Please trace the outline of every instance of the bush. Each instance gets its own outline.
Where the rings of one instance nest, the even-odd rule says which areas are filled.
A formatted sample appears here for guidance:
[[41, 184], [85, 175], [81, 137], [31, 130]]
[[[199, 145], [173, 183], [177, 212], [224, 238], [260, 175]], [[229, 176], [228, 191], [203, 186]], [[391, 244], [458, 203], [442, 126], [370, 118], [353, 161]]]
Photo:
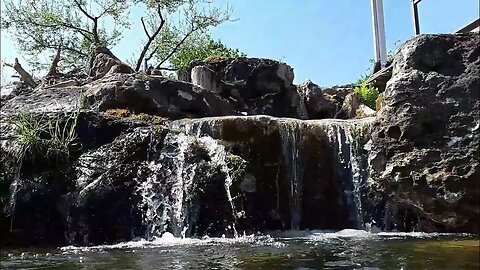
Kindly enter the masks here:
[[354, 88], [354, 93], [359, 94], [364, 104], [371, 108], [375, 110], [376, 106], [376, 101], [378, 97], [379, 93], [377, 88], [370, 86], [366, 85], [364, 82], [358, 86]]

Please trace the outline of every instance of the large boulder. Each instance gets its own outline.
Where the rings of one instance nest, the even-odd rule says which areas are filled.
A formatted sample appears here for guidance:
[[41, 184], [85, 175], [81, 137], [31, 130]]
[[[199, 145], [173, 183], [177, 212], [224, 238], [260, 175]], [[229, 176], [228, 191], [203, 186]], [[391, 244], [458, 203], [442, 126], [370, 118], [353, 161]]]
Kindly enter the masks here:
[[347, 118], [353, 118], [356, 116], [355, 111], [357, 108], [353, 110], [353, 114], [349, 114], [345, 112], [344, 104], [348, 96], [352, 94], [353, 90], [353, 86], [351, 85], [326, 87], [327, 88], [320, 87], [316, 84], [310, 81], [307, 81], [297, 86], [297, 90], [304, 101], [308, 113], [309, 119]]
[[129, 74], [134, 73], [133, 69], [125, 63], [120, 60], [106, 47], [93, 44], [90, 49], [90, 53], [89, 58], [86, 64], [85, 71], [86, 74], [96, 79], [100, 78], [104, 76], [108, 73], [125, 73]]
[[339, 105], [337, 101], [330, 96], [326, 96], [322, 88], [315, 84], [310, 81], [308, 81], [297, 86], [297, 90], [303, 99], [310, 119], [315, 119], [334, 118], [336, 114], [339, 109]]
[[174, 119], [178, 118], [215, 116], [239, 114], [228, 101], [217, 94], [203, 89], [190, 83], [167, 79], [161, 76], [138, 74], [112, 74], [85, 86], [88, 103], [92, 105], [95, 109], [102, 111], [115, 108], [124, 108], [136, 113], [146, 113]]
[[227, 99], [234, 105], [236, 110], [246, 115], [266, 115], [304, 119], [308, 118], [303, 100], [297, 92], [293, 83], [294, 76], [292, 68], [286, 64], [272, 60], [267, 59], [249, 58], [239, 58], [235, 59], [227, 58], [215, 58], [206, 62], [195, 62], [186, 70], [179, 72], [179, 78], [186, 80], [206, 88], [206, 90], [218, 93]]
[[386, 214], [389, 218], [383, 221], [386, 229], [441, 231], [448, 232], [480, 232], [480, 183], [479, 178], [480, 166], [479, 162], [480, 150], [480, 75], [479, 71], [480, 61], [479, 35], [475, 33], [448, 35], [423, 35], [412, 38], [403, 45], [395, 57], [392, 77], [387, 85], [378, 118], [372, 130], [372, 139], [370, 163], [371, 169], [372, 189], [377, 191], [373, 198], [386, 201]]

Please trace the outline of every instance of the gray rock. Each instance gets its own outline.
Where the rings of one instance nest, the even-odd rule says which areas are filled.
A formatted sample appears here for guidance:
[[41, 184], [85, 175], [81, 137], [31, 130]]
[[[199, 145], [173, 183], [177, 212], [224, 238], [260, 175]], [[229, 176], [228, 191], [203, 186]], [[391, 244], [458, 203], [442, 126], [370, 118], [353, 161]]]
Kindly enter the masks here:
[[372, 197], [381, 198], [387, 202], [386, 212], [385, 229], [414, 230], [425, 228], [431, 230], [449, 232], [480, 232], [480, 195], [479, 180], [480, 166], [478, 157], [480, 156], [480, 76], [479, 72], [480, 60], [479, 34], [471, 34], [439, 35], [423, 35], [412, 38], [403, 45], [395, 57], [392, 77], [388, 83], [384, 95], [383, 105], [372, 131], [371, 170], [372, 188], [378, 192]]
[[214, 74], [215, 83], [209, 83], [212, 87], [211, 91], [217, 92], [228, 100], [234, 106], [237, 111], [243, 112], [247, 115], [255, 115], [262, 114], [281, 117], [288, 117], [302, 119], [308, 118], [303, 99], [300, 97], [293, 84], [294, 75], [292, 68], [284, 63], [266, 59], [250, 58], [240, 58], [236, 59], [226, 58], [221, 58], [208, 62], [193, 62], [188, 69], [180, 72], [185, 79], [187, 73], [193, 75], [193, 69], [197, 70], [201, 67], [207, 70], [211, 70]]

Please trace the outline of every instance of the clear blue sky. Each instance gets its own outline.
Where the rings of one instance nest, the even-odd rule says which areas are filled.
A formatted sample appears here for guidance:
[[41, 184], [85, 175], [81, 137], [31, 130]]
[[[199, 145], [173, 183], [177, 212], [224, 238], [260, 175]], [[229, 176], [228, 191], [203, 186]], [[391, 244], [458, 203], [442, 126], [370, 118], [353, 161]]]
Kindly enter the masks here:
[[[370, 0], [214, 0], [220, 3], [230, 3], [234, 10], [234, 16], [238, 21], [224, 24], [212, 30], [213, 37], [220, 39], [230, 47], [237, 48], [252, 57], [262, 57], [284, 61], [295, 69], [295, 82], [300, 83], [308, 79], [322, 86], [329, 86], [353, 82], [369, 68], [369, 59], [373, 58], [373, 43]], [[419, 5], [421, 32], [426, 33], [453, 32], [479, 16], [479, 0], [424, 0]], [[384, 0], [384, 6], [387, 50], [395, 50], [397, 41], [403, 42], [413, 35], [410, 0]], [[112, 50], [120, 58], [126, 60], [139, 51], [140, 39], [144, 38], [138, 18], [142, 15], [142, 9], [136, 9], [131, 12], [131, 18], [138, 22], [132, 25], [132, 29], [126, 32], [124, 40]], [[1, 59], [11, 63], [17, 54], [11, 41], [2, 32], [1, 49]]]

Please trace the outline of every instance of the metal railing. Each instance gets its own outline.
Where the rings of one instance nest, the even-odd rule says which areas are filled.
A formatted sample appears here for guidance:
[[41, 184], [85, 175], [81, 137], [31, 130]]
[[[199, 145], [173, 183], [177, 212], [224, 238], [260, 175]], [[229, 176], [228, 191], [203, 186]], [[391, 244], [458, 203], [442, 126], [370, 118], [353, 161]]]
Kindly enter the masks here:
[[[420, 28], [418, 11], [418, 7], [417, 5], [423, 0], [411, 0], [412, 6], [412, 18], [415, 36], [420, 34]], [[480, 18], [477, 18], [472, 22], [455, 32], [458, 33], [462, 33], [474, 31], [480, 27]]]

